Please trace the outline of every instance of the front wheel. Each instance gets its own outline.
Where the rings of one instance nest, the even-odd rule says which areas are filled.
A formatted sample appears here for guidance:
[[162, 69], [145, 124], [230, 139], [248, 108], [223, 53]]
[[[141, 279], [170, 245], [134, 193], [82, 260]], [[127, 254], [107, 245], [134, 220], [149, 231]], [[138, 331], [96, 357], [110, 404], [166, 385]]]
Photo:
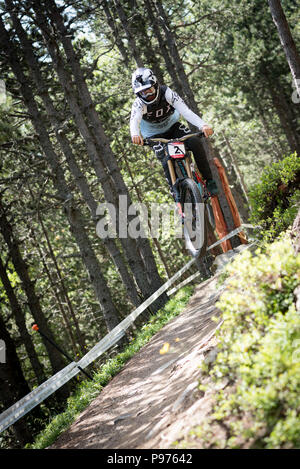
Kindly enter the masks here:
[[202, 257], [205, 255], [207, 246], [207, 216], [205, 206], [197, 185], [192, 179], [187, 178], [182, 181], [181, 188], [181, 198], [182, 210], [184, 214], [184, 235], [187, 248], [193, 257]]
[[213, 230], [215, 230], [216, 226], [216, 224], [213, 209], [210, 203], [207, 203], [206, 206], [208, 218], [210, 224]]

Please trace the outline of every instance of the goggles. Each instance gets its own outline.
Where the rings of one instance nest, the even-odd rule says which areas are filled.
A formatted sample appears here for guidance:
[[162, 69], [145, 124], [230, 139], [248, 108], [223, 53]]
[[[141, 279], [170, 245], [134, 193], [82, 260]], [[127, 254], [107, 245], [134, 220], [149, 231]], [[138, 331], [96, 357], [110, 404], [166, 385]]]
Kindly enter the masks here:
[[155, 87], [153, 86], [151, 87], [146, 89], [139, 92], [142, 97], [145, 97], [153, 95], [155, 92]]

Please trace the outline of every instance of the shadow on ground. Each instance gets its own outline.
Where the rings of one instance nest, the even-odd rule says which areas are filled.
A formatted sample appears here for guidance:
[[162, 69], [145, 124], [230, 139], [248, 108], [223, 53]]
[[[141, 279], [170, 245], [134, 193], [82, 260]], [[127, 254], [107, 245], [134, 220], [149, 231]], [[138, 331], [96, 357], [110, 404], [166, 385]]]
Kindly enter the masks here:
[[[103, 449], [164, 448], [162, 439], [167, 428], [176, 422], [179, 411], [190, 391], [196, 388], [200, 374], [199, 365], [204, 356], [203, 352], [214, 334], [217, 324], [211, 317], [220, 315], [214, 305], [222, 291], [216, 289], [217, 278], [215, 277], [197, 287], [194, 294], [183, 312], [169, 323], [151, 339], [149, 343], [132, 358], [128, 362], [119, 374], [115, 376], [99, 395], [79, 417], [66, 432], [64, 432], [50, 448]], [[168, 349], [168, 353], [160, 354], [162, 349]]]

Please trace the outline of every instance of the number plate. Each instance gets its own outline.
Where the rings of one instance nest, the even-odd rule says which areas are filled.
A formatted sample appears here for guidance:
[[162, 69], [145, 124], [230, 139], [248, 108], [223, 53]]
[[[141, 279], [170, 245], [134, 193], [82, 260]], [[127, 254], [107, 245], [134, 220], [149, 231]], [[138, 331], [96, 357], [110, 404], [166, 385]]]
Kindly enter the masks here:
[[185, 155], [185, 146], [183, 142], [174, 142], [172, 143], [168, 143], [168, 152], [170, 157], [175, 158], [183, 158]]

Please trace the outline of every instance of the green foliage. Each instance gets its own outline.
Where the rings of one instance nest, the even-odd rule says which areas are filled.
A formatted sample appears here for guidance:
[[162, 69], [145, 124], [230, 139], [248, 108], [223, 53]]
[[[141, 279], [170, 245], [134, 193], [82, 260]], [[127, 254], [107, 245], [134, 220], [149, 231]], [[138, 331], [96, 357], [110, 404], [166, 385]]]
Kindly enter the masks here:
[[[225, 443], [225, 447], [236, 447], [246, 441], [252, 440], [252, 447], [277, 448], [300, 447], [300, 400], [299, 396], [300, 380], [300, 314], [296, 311], [294, 292], [300, 281], [300, 255], [295, 256], [290, 240], [286, 234], [280, 240], [268, 245], [265, 252], [257, 249], [256, 256], [245, 250], [228, 268], [227, 290], [221, 297], [217, 305], [222, 311], [224, 322], [217, 332], [219, 352], [213, 367], [209, 372], [215, 382], [227, 382], [230, 388], [217, 392], [216, 403], [212, 419], [223, 422], [230, 427], [230, 435]], [[206, 364], [203, 371], [208, 372], [208, 368]]]
[[251, 207], [252, 205], [251, 222], [260, 226], [264, 229], [259, 233], [267, 239], [274, 239], [281, 232], [287, 229], [292, 223], [296, 215], [300, 201], [300, 158], [295, 154], [286, 157], [281, 161], [273, 164], [265, 168], [260, 179], [260, 182], [253, 186], [249, 194]]

